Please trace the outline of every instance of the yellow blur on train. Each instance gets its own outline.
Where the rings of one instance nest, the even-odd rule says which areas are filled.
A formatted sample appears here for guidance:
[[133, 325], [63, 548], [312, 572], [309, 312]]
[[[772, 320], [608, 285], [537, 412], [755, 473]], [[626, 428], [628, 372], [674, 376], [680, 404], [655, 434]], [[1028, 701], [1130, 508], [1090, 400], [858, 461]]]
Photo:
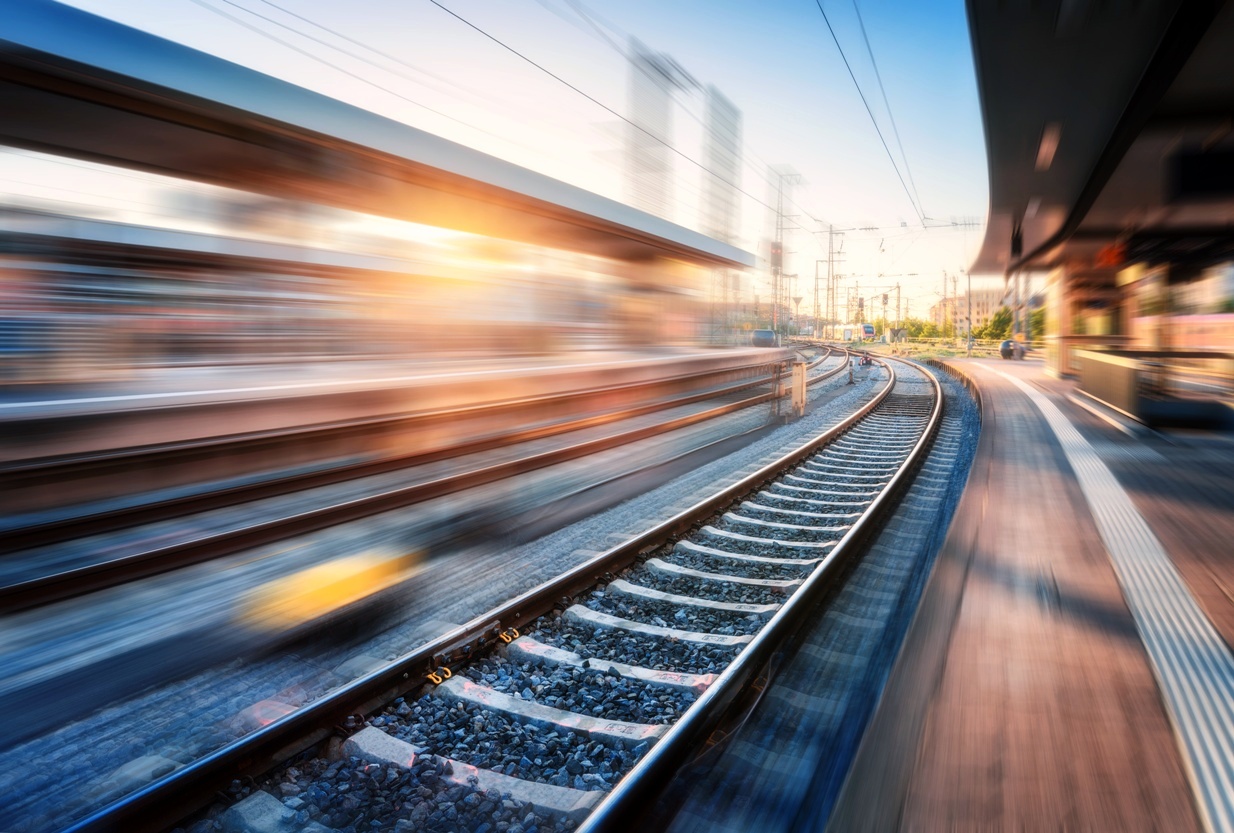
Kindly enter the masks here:
[[267, 636], [297, 634], [352, 614], [367, 610], [392, 597], [400, 586], [419, 572], [424, 564], [424, 553], [419, 550], [405, 553], [390, 549], [375, 549], [321, 563], [272, 580], [248, 592], [239, 605], [236, 622], [249, 630]]

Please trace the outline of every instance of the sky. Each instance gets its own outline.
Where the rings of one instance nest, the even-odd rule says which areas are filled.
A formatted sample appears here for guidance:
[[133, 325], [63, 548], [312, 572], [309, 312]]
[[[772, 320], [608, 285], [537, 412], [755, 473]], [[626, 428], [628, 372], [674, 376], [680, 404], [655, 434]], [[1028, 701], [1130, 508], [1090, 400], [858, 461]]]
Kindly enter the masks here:
[[[986, 157], [963, 0], [832, 0], [821, 5], [866, 100], [864, 104], [815, 0], [410, 0], [69, 0], [69, 4], [298, 84], [615, 199], [625, 199], [621, 152], [630, 68], [623, 52], [632, 36], [654, 51], [672, 56], [701, 86], [714, 85], [742, 111], [743, 155], [738, 246], [764, 254], [774, 221], [771, 166], [786, 166], [801, 175], [790, 196], [785, 272], [798, 274], [797, 295], [810, 293], [818, 259], [827, 257], [826, 225], [849, 230], [832, 238], [841, 255], [835, 270], [865, 296], [900, 282], [911, 315], [923, 317], [943, 289], [944, 275], [962, 276], [981, 242], [987, 207]], [[697, 229], [701, 182], [703, 95], [681, 90], [673, 109], [673, 197], [669, 220]], [[869, 52], [873, 52], [889, 108], [885, 105]]]

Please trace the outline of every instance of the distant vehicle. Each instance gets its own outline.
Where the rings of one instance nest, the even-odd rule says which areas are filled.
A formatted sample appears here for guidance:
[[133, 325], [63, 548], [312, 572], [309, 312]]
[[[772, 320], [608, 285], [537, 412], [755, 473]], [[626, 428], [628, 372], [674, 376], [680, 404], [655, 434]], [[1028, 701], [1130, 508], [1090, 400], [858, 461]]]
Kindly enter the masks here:
[[1012, 359], [1014, 355], [1014, 341], [1009, 339], [1001, 342], [999, 349], [1000, 356], [1004, 359]]
[[774, 330], [766, 329], [752, 330], [751, 339], [752, 346], [757, 347], [773, 348], [781, 346], [780, 336]]
[[875, 339], [875, 330], [872, 324], [867, 323], [863, 324], [857, 325], [856, 332], [856, 340], [863, 341], [869, 341]]

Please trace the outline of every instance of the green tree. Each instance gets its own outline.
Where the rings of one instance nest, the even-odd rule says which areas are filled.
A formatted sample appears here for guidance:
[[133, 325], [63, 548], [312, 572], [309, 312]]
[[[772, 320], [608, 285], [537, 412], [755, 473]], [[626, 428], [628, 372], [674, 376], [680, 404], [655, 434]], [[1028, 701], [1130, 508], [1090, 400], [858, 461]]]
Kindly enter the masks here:
[[913, 318], [909, 318], [904, 321], [903, 326], [906, 329], [908, 338], [935, 338], [939, 337], [939, 333], [937, 325], [933, 322], [921, 319]]
[[1007, 306], [1001, 306], [983, 327], [974, 328], [974, 338], [1001, 340], [1010, 338], [1013, 319], [1012, 311]]
[[1030, 337], [1034, 340], [1042, 338], [1045, 334], [1045, 307], [1040, 308], [1032, 311], [1029, 318], [1030, 328]]

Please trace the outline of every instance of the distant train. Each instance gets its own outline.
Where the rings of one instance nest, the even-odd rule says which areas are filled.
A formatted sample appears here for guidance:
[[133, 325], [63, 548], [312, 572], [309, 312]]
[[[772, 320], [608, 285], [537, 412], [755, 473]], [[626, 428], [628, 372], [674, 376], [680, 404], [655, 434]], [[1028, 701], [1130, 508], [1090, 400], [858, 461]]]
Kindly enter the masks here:
[[843, 328], [844, 341], [872, 341], [875, 337], [875, 329], [873, 324], [865, 323], [864, 324], [848, 325]]

